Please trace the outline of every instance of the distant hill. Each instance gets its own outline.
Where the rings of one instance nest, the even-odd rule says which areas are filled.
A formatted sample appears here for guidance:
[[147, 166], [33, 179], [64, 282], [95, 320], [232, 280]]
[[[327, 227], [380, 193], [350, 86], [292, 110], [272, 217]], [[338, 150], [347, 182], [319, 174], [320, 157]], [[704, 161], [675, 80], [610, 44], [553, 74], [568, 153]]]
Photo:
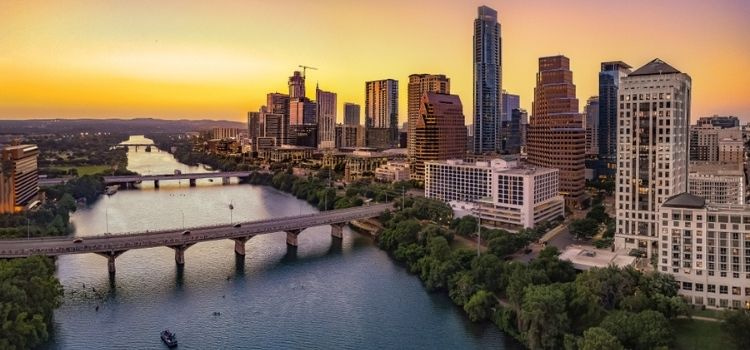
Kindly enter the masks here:
[[132, 134], [159, 133], [179, 133], [209, 129], [213, 127], [223, 127], [246, 128], [246, 124], [238, 122], [222, 120], [168, 120], [148, 118], [137, 118], [135, 119], [43, 119], [21, 120], [0, 120], [0, 134], [32, 134], [55, 133], [96, 132], [111, 132]]

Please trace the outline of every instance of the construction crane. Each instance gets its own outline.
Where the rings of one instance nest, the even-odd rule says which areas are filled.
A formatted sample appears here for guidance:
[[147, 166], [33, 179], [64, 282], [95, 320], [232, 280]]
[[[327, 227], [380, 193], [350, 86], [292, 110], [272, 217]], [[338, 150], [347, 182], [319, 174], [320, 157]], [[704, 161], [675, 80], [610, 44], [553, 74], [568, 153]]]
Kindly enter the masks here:
[[317, 68], [309, 66], [303, 65], [299, 65], [299, 67], [303, 69], [302, 76], [304, 78], [306, 74], [306, 70], [309, 69], [313, 70], [317, 70]]

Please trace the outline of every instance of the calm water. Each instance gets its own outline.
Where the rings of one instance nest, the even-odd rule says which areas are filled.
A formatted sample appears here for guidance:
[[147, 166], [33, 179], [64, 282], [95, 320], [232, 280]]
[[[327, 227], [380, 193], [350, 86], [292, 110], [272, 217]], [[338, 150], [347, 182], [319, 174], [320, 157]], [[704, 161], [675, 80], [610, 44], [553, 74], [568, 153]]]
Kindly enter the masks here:
[[[61, 257], [57, 263], [59, 277], [65, 289], [64, 304], [55, 312], [55, 327], [51, 349], [85, 349], [108, 348], [165, 349], [159, 338], [159, 331], [166, 328], [176, 332], [182, 349], [507, 349], [517, 347], [493, 325], [473, 325], [446, 296], [427, 294], [417, 278], [409, 274], [375, 246], [370, 238], [345, 229], [343, 243], [332, 243], [328, 226], [306, 229], [300, 236], [300, 247], [295, 251], [287, 249], [283, 232], [252, 238], [247, 244], [247, 257], [237, 260], [231, 240], [200, 243], [186, 250], [184, 269], [177, 269], [171, 248], [158, 248], [129, 251], [118, 257], [116, 278], [110, 281], [105, 258], [92, 254]], [[314, 208], [291, 196], [270, 188], [235, 184], [223, 186], [220, 180], [213, 182], [203, 180], [193, 189], [186, 182], [162, 182], [159, 190], [145, 184], [140, 189], [121, 191], [110, 197], [104, 197], [90, 208], [76, 212], [72, 217], [78, 235], [83, 236], [109, 231], [115, 233], [180, 227], [315, 212]], [[181, 164], [165, 152], [146, 152], [142, 149], [129, 151], [129, 168], [140, 173], [158, 173], [206, 170]], [[132, 142], [143, 142], [142, 138], [132, 137]], [[235, 208], [230, 214], [229, 203]]]

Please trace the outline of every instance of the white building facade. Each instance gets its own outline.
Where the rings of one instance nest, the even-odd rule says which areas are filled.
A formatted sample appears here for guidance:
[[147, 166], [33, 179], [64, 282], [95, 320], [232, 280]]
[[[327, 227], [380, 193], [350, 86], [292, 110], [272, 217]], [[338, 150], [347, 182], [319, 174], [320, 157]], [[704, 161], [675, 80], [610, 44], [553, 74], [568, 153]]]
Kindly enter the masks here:
[[658, 240], [657, 213], [660, 206], [667, 198], [687, 191], [688, 165], [688, 139], [691, 102], [691, 78], [686, 74], [680, 72], [659, 59], [655, 59], [622, 79], [618, 99], [618, 110], [616, 196], [616, 220], [615, 248], [620, 249], [640, 249], [650, 258]]
[[437, 199], [462, 207], [474, 207], [473, 214], [481, 218], [483, 225], [499, 227], [516, 227], [531, 228], [543, 221], [555, 219], [564, 215], [564, 199], [559, 194], [559, 170], [522, 165], [517, 162], [497, 159], [488, 162], [467, 163], [459, 160], [425, 163], [425, 197]]
[[703, 198], [685, 193], [676, 196], [665, 202], [659, 211], [660, 227], [660, 254], [658, 268], [659, 272], [672, 274], [678, 283], [680, 293], [688, 302], [712, 308], [745, 308], [750, 305], [750, 205], [729, 205], [707, 204]]

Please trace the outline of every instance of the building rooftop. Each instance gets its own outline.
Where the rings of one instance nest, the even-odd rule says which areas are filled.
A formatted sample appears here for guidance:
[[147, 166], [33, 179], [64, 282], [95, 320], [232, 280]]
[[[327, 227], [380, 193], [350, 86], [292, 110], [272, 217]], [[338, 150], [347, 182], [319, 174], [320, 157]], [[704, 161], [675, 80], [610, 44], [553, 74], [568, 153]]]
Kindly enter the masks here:
[[604, 268], [613, 265], [622, 268], [633, 265], [636, 261], [636, 257], [617, 253], [607, 250], [597, 249], [590, 247], [571, 245], [562, 252], [559, 259], [570, 261], [575, 269], [583, 271], [593, 268]]
[[688, 208], [699, 209], [705, 207], [706, 202], [704, 198], [693, 195], [689, 193], [685, 192], [674, 196], [665, 201], [662, 205], [662, 207], [675, 208]]
[[627, 76], [637, 76], [654, 75], [667, 74], [682, 73], [676, 69], [660, 59], [656, 58], [650, 62], [634, 71]]

